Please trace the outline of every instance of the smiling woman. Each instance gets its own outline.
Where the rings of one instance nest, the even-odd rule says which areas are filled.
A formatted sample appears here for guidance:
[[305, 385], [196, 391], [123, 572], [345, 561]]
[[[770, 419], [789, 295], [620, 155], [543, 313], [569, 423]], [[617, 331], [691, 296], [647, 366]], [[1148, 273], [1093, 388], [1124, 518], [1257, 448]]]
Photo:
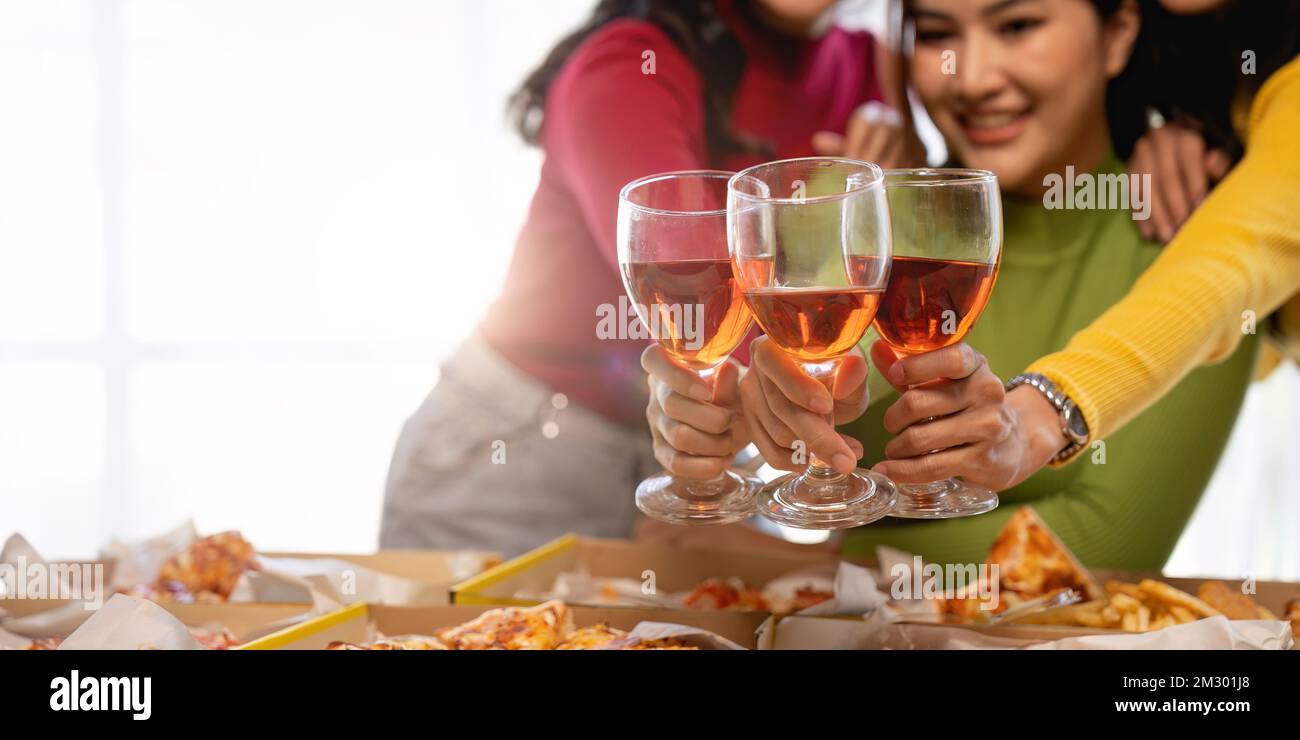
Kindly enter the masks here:
[[[1107, 154], [1111, 147], [1106, 96], [1108, 84], [1124, 71], [1140, 25], [1132, 5], [1122, 13], [1123, 0], [1002, 0], [994, 2], [947, 2], [943, 0], [905, 0], [904, 12], [915, 27], [915, 49], [908, 64], [911, 85], [948, 143], [951, 155], [966, 166], [997, 171], [1002, 191], [1031, 197], [1042, 193], [1046, 176], [1064, 172], [1067, 165], [1089, 173]], [[1101, 18], [1100, 33], [1079, 33], [1097, 26]]]

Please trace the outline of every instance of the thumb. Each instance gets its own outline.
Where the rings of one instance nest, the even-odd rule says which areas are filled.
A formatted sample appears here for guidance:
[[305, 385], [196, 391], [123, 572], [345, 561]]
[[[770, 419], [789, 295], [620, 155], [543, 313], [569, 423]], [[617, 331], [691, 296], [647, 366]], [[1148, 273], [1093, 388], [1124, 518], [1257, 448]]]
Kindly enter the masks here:
[[823, 156], [836, 156], [845, 154], [845, 137], [830, 131], [820, 131], [813, 134], [811, 141], [812, 148], [816, 154]]

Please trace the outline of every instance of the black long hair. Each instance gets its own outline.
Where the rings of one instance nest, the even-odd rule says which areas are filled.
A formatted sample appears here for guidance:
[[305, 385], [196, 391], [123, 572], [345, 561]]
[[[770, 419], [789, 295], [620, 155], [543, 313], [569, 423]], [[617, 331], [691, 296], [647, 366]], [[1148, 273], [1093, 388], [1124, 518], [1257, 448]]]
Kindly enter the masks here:
[[[760, 146], [733, 130], [730, 119], [732, 102], [746, 64], [746, 54], [740, 42], [721, 17], [713, 0], [600, 0], [587, 20], [553, 47], [539, 66], [530, 73], [508, 100], [508, 112], [513, 126], [526, 143], [535, 144], [539, 141], [547, 96], [553, 82], [570, 55], [591, 35], [610, 22], [626, 18], [645, 20], [662, 29], [702, 75], [707, 147], [712, 155], [717, 156], [742, 151], [752, 151]], [[757, 23], [757, 15], [747, 0], [735, 0], [734, 5], [743, 22]]]
[[[1236, 0], [1217, 12], [1188, 16], [1173, 15], [1154, 0], [1142, 0], [1143, 26], [1132, 63], [1148, 103], [1168, 120], [1178, 120], [1200, 128], [1209, 146], [1226, 150], [1234, 161], [1243, 154], [1233, 114], [1246, 109], [1266, 79], [1300, 53], [1300, 0]], [[1247, 51], [1254, 66], [1253, 73], [1246, 73]]]

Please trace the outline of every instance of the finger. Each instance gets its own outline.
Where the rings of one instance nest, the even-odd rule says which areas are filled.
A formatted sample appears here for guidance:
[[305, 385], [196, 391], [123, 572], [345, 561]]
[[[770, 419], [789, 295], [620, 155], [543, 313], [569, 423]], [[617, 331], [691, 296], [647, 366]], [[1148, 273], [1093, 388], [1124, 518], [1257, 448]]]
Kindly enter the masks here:
[[655, 404], [651, 404], [647, 411], [647, 418], [653, 430], [658, 433], [659, 438], [677, 451], [696, 456], [723, 457], [734, 457], [738, 450], [729, 429], [722, 434], [709, 434], [677, 421], [669, 417]]
[[970, 376], [985, 364], [985, 358], [963, 341], [953, 345], [929, 352], [900, 358], [890, 368], [886, 376], [894, 387], [910, 387], [942, 379], [956, 380]]
[[846, 136], [825, 130], [814, 133], [811, 142], [812, 148], [816, 154], [823, 156], [843, 156], [846, 151]]
[[1227, 153], [1220, 149], [1214, 149], [1205, 152], [1205, 169], [1210, 180], [1217, 183], [1225, 177], [1231, 166], [1231, 160]]
[[893, 434], [900, 435], [911, 426], [938, 417], [950, 416], [978, 408], [991, 409], [1000, 409], [1006, 394], [1002, 381], [985, 365], [969, 378], [913, 388], [905, 392], [886, 411], [883, 421], [886, 430]]
[[900, 129], [896, 134], [890, 137], [882, 151], [874, 161], [884, 169], [899, 168], [912, 166], [905, 154], [905, 136]]
[[[1153, 164], [1151, 160], [1150, 147], [1145, 139], [1139, 139], [1135, 145], [1128, 166], [1129, 172], [1150, 177], [1153, 169]], [[1152, 218], [1136, 219], [1136, 224], [1143, 239], [1152, 240], [1157, 239], [1157, 230]], [[1154, 188], [1148, 187], [1148, 199], [1152, 201], [1153, 209], [1155, 200], [1150, 191]]]
[[882, 419], [883, 425], [888, 432], [895, 435], [902, 433], [905, 429], [921, 420], [953, 414], [969, 408], [973, 403], [964, 393], [966, 381], [954, 381], [904, 391], [894, 403], [889, 406]]
[[835, 399], [835, 423], [848, 423], [858, 418], [865, 412], [869, 402], [867, 382], [868, 365], [860, 350], [855, 348], [850, 354], [846, 355], [837, 369], [832, 395]]
[[856, 457], [852, 456], [852, 451], [823, 415], [817, 414], [795, 404], [783, 395], [775, 385], [763, 376], [764, 392], [773, 414], [785, 424], [793, 433], [795, 440], [790, 446], [796, 449], [801, 441], [806, 452], [827, 461], [839, 472], [851, 472], [856, 466]]
[[719, 434], [725, 433], [735, 420], [735, 413], [729, 409], [703, 402], [681, 395], [662, 382], [652, 382], [651, 386], [656, 404], [669, 418], [708, 433]]
[[742, 373], [742, 368], [736, 360], [729, 358], [718, 367], [714, 378], [713, 399], [713, 404], [730, 409], [739, 409], [739, 380]]
[[958, 446], [977, 443], [1000, 444], [1011, 432], [1011, 422], [999, 406], [973, 409], [963, 413], [933, 421], [911, 425], [887, 443], [884, 451], [888, 459], [907, 459]]
[[[765, 416], [772, 418], [761, 397], [757, 375], [752, 375], [752, 381], [748, 377], [742, 382], [741, 389], [742, 398], [747, 410], [745, 418], [750, 437], [765, 461], [774, 468], [785, 470], [795, 470], [802, 467], [794, 462], [791, 448], [778, 442], [769, 432], [767, 426], [763, 421]], [[787, 429], [788, 439], [793, 440], [795, 435]]]
[[857, 460], [861, 460], [864, 455], [864, 449], [860, 441], [848, 435], [840, 434], [841, 438], [850, 449]]
[[890, 370], [899, 358], [892, 347], [883, 340], [875, 340], [870, 349], [872, 360], [880, 372], [896, 391], [901, 393], [907, 390], [907, 386], [895, 386], [890, 378]]
[[764, 380], [776, 388], [790, 401], [810, 411], [820, 414], [830, 414], [834, 409], [834, 403], [830, 393], [822, 383], [808, 375], [794, 358], [782, 351], [764, 337], [759, 337], [751, 347], [753, 369], [762, 374]]
[[878, 101], [871, 101], [858, 108], [855, 117], [866, 123], [860, 134], [861, 138], [849, 151], [854, 153], [858, 158], [873, 162], [879, 162], [883, 154], [888, 150], [891, 140], [897, 138], [901, 132], [899, 115], [889, 107]]
[[762, 385], [761, 374], [750, 372], [741, 382], [741, 391], [744, 419], [752, 432], [761, 430], [764, 436], [772, 440], [775, 445], [784, 449], [790, 449], [796, 438], [795, 433], [772, 412]]
[[1176, 132], [1176, 147], [1178, 151], [1178, 160], [1185, 190], [1189, 199], [1189, 210], [1187, 216], [1203, 200], [1208, 189], [1208, 175], [1205, 169], [1205, 142], [1200, 132], [1180, 127]]
[[712, 401], [712, 389], [692, 371], [682, 367], [672, 360], [668, 352], [661, 346], [656, 344], [648, 347], [643, 353], [641, 359], [643, 370], [667, 384], [675, 391], [683, 395], [705, 401]]
[[654, 442], [654, 451], [656, 459], [664, 468], [675, 475], [686, 478], [706, 480], [716, 478], [730, 465], [732, 457], [706, 457], [694, 456], [678, 451], [657, 437]]
[[1190, 213], [1191, 207], [1187, 194], [1184, 189], [1184, 181], [1180, 172], [1182, 164], [1173, 133], [1157, 131], [1152, 134], [1152, 142], [1155, 149], [1155, 163], [1156, 171], [1154, 177], [1157, 182], [1156, 190], [1164, 201], [1168, 220], [1166, 227], [1159, 232], [1162, 240], [1168, 241]]
[[872, 470], [889, 478], [897, 483], [922, 484], [929, 483], [964, 474], [971, 466], [978, 453], [975, 446], [968, 445], [908, 459], [883, 461], [873, 466]]
[[847, 125], [844, 154], [849, 157], [860, 158], [864, 143], [871, 132], [872, 125], [864, 113], [867, 107], [863, 105], [851, 115]]

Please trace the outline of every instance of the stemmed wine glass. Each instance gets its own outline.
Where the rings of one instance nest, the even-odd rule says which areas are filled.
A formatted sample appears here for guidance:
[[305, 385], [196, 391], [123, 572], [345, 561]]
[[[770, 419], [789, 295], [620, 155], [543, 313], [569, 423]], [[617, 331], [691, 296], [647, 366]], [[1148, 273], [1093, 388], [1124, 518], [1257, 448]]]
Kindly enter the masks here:
[[[882, 171], [877, 165], [859, 161], [825, 158], [805, 158], [768, 163], [744, 170], [730, 180], [728, 200], [728, 233], [736, 275], [758, 323], [776, 346], [802, 362], [805, 370], [831, 390], [843, 356], [859, 343], [873, 319], [889, 278], [891, 247], [890, 218]], [[780, 524], [804, 529], [840, 529], [869, 523], [884, 517], [895, 503], [895, 486], [888, 478], [863, 468], [844, 475], [811, 454], [805, 471], [788, 474], [765, 485], [759, 492], [759, 513]], [[827, 419], [834, 426], [833, 411]]]
[[[678, 364], [695, 372], [708, 387], [713, 388], [717, 369], [745, 337], [751, 325], [751, 315], [734, 275], [728, 252], [726, 198], [730, 171], [686, 171], [654, 175], [628, 183], [620, 192], [617, 233], [618, 256], [625, 288], [643, 325]], [[664, 470], [642, 481], [636, 492], [637, 507], [649, 517], [676, 524], [723, 524], [746, 519], [755, 512], [755, 495], [762, 481], [743, 470], [729, 469], [713, 480], [695, 480], [676, 477]]]
[[[901, 169], [885, 171], [885, 181], [893, 219], [893, 262], [888, 287], [874, 321], [879, 336], [899, 354], [917, 354], [936, 350], [964, 340], [988, 301], [998, 274], [1003, 239], [1001, 205], [996, 175], [988, 171], [965, 169]], [[898, 499], [891, 516], [903, 518], [936, 519], [977, 515], [998, 507], [997, 493], [954, 478], [922, 485], [898, 484]]]

